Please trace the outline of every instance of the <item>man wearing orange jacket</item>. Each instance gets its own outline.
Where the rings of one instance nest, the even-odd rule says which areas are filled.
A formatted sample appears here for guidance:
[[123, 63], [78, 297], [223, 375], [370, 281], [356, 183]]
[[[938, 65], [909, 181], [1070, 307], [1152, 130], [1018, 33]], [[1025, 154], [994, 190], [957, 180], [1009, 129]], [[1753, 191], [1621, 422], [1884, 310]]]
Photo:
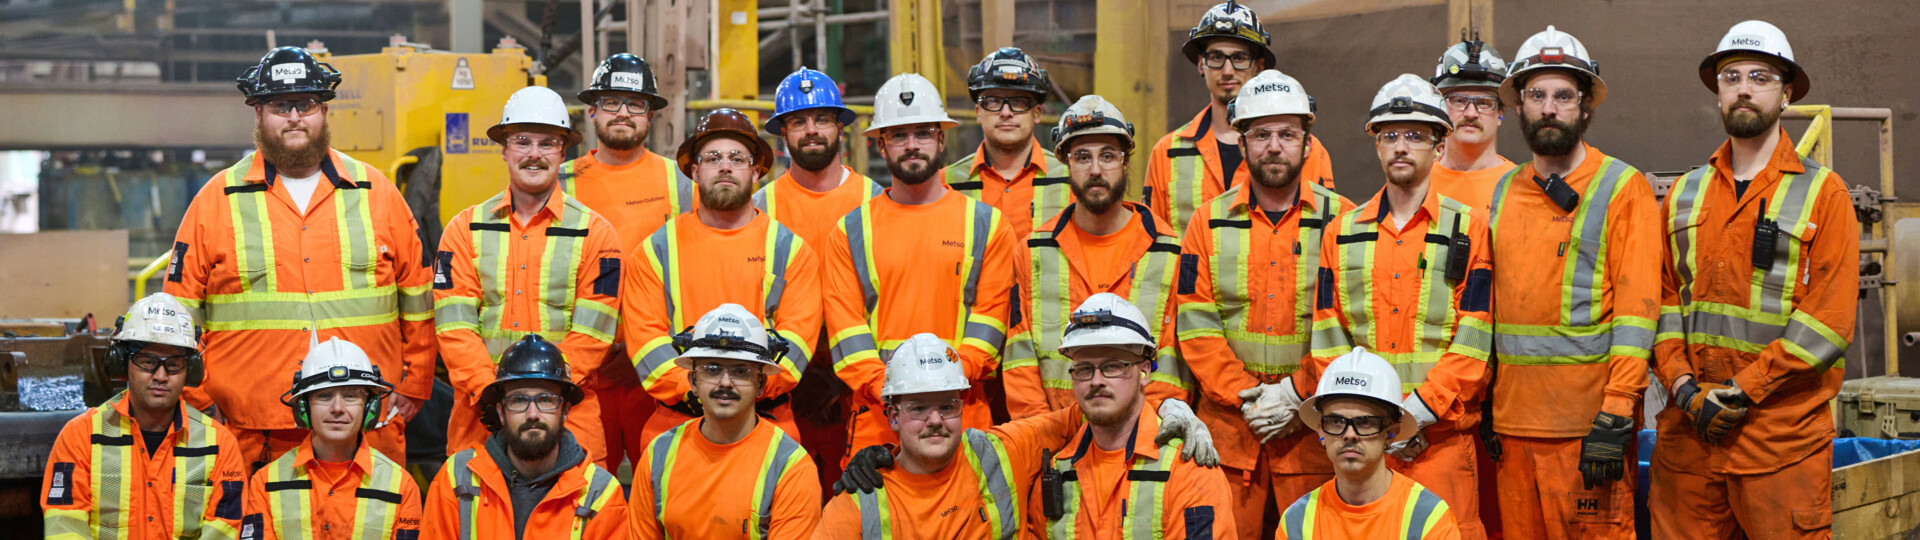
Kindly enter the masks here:
[[51, 540], [114, 538], [133, 540], [215, 539], [230, 540], [238, 537], [249, 464], [228, 429], [180, 399], [184, 387], [199, 383], [202, 373], [196, 339], [197, 327], [188, 310], [167, 293], [157, 293], [136, 303], [117, 321], [108, 348], [107, 369], [127, 383], [117, 396], [68, 420], [56, 438], [41, 483], [44, 537]]
[[1504, 108], [1497, 89], [1506, 75], [1506, 64], [1490, 44], [1479, 41], [1477, 34], [1452, 46], [1443, 53], [1431, 82], [1445, 95], [1446, 110], [1454, 127], [1446, 137], [1446, 150], [1435, 164], [1429, 177], [1432, 186], [1443, 194], [1474, 208], [1483, 220], [1490, 207], [1492, 193], [1500, 178], [1516, 166], [1497, 152], [1498, 133], [1504, 118]]
[[1745, 21], [1734, 26], [1698, 68], [1703, 82], [1717, 93], [1723, 126], [1729, 137], [1704, 166], [1679, 179], [1664, 204], [1669, 258], [1665, 267], [1655, 369], [1661, 383], [1673, 388], [1673, 401], [1659, 413], [1657, 450], [1652, 460], [1649, 509], [1655, 538], [1824, 538], [1831, 535], [1832, 416], [1826, 406], [1839, 390], [1844, 370], [1838, 365], [1853, 335], [1857, 305], [1858, 225], [1846, 183], [1830, 169], [1800, 157], [1778, 119], [1790, 102], [1804, 97], [1810, 85], [1782, 31], [1765, 21]]
[[255, 152], [213, 177], [193, 199], [177, 234], [165, 286], [205, 327], [206, 382], [185, 397], [231, 428], [248, 462], [257, 465], [298, 445], [307, 435], [278, 401], [287, 374], [297, 370], [313, 332], [323, 339], [337, 337], [361, 344], [397, 387], [377, 427], [366, 435], [374, 447], [392, 455], [405, 455], [404, 427], [430, 392], [435, 361], [428, 267], [418, 225], [400, 192], [375, 167], [328, 148], [327, 101], [333, 98], [341, 75], [297, 47], [281, 47], [269, 52], [238, 81], [256, 117]]
[[1607, 99], [1607, 88], [1583, 44], [1552, 26], [1523, 43], [1501, 90], [1502, 101], [1517, 107], [1534, 160], [1505, 175], [1494, 192], [1489, 234], [1493, 245], [1495, 362], [1488, 453], [1495, 459], [1502, 530], [1516, 538], [1630, 538], [1634, 533], [1634, 437], [1659, 304], [1659, 260], [1638, 255], [1660, 249], [1658, 210], [1650, 185], [1638, 170], [1585, 144], [1583, 137], [1593, 110]]
[[[586, 107], [586, 116], [593, 124], [598, 147], [560, 166], [559, 182], [562, 191], [609, 221], [617, 232], [623, 252], [630, 253], [666, 221], [697, 207], [692, 180], [682, 173], [674, 160], [645, 149], [652, 120], [669, 102], [657, 91], [657, 81], [647, 61], [630, 53], [617, 53], [601, 61], [589, 86], [576, 95]], [[654, 405], [624, 361], [603, 362], [602, 370], [589, 379], [595, 385], [589, 389], [599, 401], [607, 453], [603, 466], [615, 470], [627, 456], [637, 456], [647, 439], [642, 433]], [[632, 353], [616, 340], [615, 356]]]
[[749, 205], [754, 184], [771, 167], [772, 149], [756, 135], [751, 119], [733, 109], [717, 109], [702, 119], [694, 135], [681, 144], [677, 157], [684, 171], [696, 178], [702, 203], [697, 210], [674, 218], [628, 255], [621, 333], [631, 345], [632, 364], [644, 387], [659, 404], [642, 433], [648, 440], [699, 415], [685, 370], [674, 363], [673, 335], [688, 326], [691, 318], [723, 304], [751, 305], [756, 317], [765, 317], [795, 349], [785, 356], [755, 407], [789, 433], [798, 433], [787, 398], [805, 370], [822, 323], [820, 311], [819, 259], [801, 238]]
[[585, 399], [586, 391], [575, 384], [562, 349], [531, 333], [506, 349], [479, 401], [483, 422], [492, 433], [483, 445], [458, 451], [443, 465], [428, 491], [424, 537], [429, 540], [518, 539], [576, 539], [609, 540], [626, 538], [627, 506], [617, 477], [594, 464], [566, 426], [573, 407]]
[[1324, 225], [1352, 206], [1351, 202], [1320, 185], [1303, 180], [1300, 168], [1314, 117], [1304, 89], [1291, 77], [1270, 69], [1252, 78], [1237, 99], [1233, 125], [1245, 136], [1251, 159], [1250, 181], [1238, 184], [1199, 210], [1184, 237], [1175, 300], [1180, 352], [1199, 385], [1194, 407], [1218, 441], [1241, 538], [1254, 538], [1273, 527], [1263, 522], [1268, 507], [1281, 507], [1332, 478], [1333, 470], [1324, 450], [1304, 433], [1256, 436], [1247, 419], [1256, 404], [1265, 415], [1296, 407], [1300, 398], [1286, 378], [1299, 369], [1307, 354]]
[[[525, 335], [538, 335], [563, 349], [576, 385], [589, 388], [592, 375], [607, 354], [618, 328], [618, 297], [622, 259], [618, 236], [609, 222], [557, 188], [556, 171], [565, 148], [578, 143], [582, 136], [570, 127], [563, 100], [551, 90], [538, 86], [519, 89], [505, 105], [502, 122], [488, 130], [488, 136], [503, 146], [502, 158], [509, 166], [509, 189], [455, 216], [445, 229], [435, 265], [434, 290], [438, 340], [456, 396], [448, 427], [448, 454], [483, 443], [487, 436], [482, 426], [478, 398], [494, 378], [495, 365], [504, 349]], [[590, 391], [568, 414], [568, 428], [596, 463], [606, 454], [597, 400]]]
[[[1172, 225], [1174, 236], [1184, 235], [1190, 223], [1205, 223], [1191, 218], [1197, 211], [1231, 187], [1243, 185], [1248, 163], [1236, 129], [1231, 127], [1229, 104], [1250, 83], [1249, 79], [1261, 71], [1275, 69], [1276, 57], [1269, 48], [1271, 40], [1252, 10], [1231, 0], [1212, 7], [1192, 30], [1181, 51], [1195, 64], [1212, 100], [1191, 121], [1159, 139], [1150, 152], [1142, 199], [1158, 217]], [[1305, 157], [1294, 164], [1301, 178], [1332, 190], [1333, 186], [1330, 155], [1315, 137], [1307, 136]]]
[[[944, 148], [944, 129], [958, 125], [946, 115], [938, 90], [924, 78], [910, 73], [890, 78], [876, 94], [875, 117], [866, 134], [880, 140], [894, 183], [884, 194], [845, 217], [824, 252], [825, 309], [835, 373], [850, 387], [852, 414], [848, 450], [897, 441], [880, 410], [885, 406], [879, 395], [887, 366], [884, 359], [894, 346], [916, 333], [931, 332], [956, 346], [969, 380], [979, 381], [995, 375], [1006, 333], [1017, 241], [1002, 215], [987, 204], [967, 198], [938, 181], [939, 166], [932, 161]], [[980, 387], [968, 390], [963, 418], [965, 427], [986, 428], [992, 421]]]
[[1451, 124], [1440, 91], [1420, 76], [1403, 74], [1383, 87], [1373, 100], [1367, 131], [1373, 134], [1387, 184], [1373, 199], [1329, 223], [1323, 237], [1310, 362], [1292, 377], [1298, 395], [1313, 395], [1324, 366], [1359, 346], [1378, 355], [1399, 373], [1405, 392], [1403, 407], [1418, 421], [1390, 448], [1388, 465], [1449, 502], [1462, 539], [1486, 538], [1478, 513], [1477, 427], [1489, 369], [1486, 361], [1492, 348], [1490, 247], [1485, 222], [1475, 208], [1441, 193], [1430, 181], [1430, 171], [1448, 148], [1445, 142]]
[[1005, 217], [1017, 238], [1024, 239], [1040, 224], [1061, 213], [1073, 200], [1067, 181], [1067, 166], [1034, 138], [1034, 131], [1052, 87], [1047, 71], [1040, 68], [1034, 58], [1016, 47], [1003, 47], [989, 54], [968, 71], [968, 92], [983, 132], [983, 141], [977, 151], [947, 166], [941, 174], [948, 187], [993, 206]]
[[1168, 233], [1168, 225], [1139, 204], [1122, 200], [1128, 186], [1126, 163], [1133, 148], [1132, 127], [1118, 109], [1099, 96], [1089, 94], [1067, 109], [1054, 133], [1057, 151], [1069, 158], [1070, 185], [1075, 199], [1028, 240], [1016, 272], [1021, 313], [1009, 335], [1002, 364], [1008, 410], [1016, 420], [1066, 408], [1075, 403], [1066, 369], [1071, 361], [1057, 351], [1073, 306], [1097, 293], [1110, 291], [1144, 308], [1161, 341], [1154, 354], [1157, 366], [1147, 394], [1153, 406], [1170, 397], [1185, 399], [1191, 390], [1191, 377], [1177, 354], [1171, 316], [1167, 317], [1179, 261], [1179, 241]]

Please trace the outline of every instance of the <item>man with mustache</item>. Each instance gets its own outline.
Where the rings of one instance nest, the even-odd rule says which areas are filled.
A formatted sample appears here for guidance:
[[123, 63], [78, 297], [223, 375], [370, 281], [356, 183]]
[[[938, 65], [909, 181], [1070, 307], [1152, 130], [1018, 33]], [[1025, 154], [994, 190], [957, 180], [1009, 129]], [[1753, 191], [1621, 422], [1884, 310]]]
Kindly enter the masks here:
[[1808, 93], [1809, 76], [1794, 59], [1792, 48], [1779, 28], [1760, 20], [1735, 24], [1698, 67], [1702, 82], [1717, 93], [1723, 128], [1729, 137], [1703, 166], [1678, 179], [1663, 206], [1668, 243], [1654, 372], [1674, 397], [1658, 417], [1658, 449], [1651, 463], [1650, 514], [1653, 535], [1664, 538], [1824, 538], [1831, 535], [1832, 416], [1825, 406], [1837, 394], [1844, 371], [1838, 364], [1853, 335], [1858, 299], [1855, 284], [1859, 260], [1858, 225], [1846, 183], [1828, 167], [1800, 157], [1779, 121], [1781, 112]]
[[[579, 101], [586, 105], [586, 117], [592, 122], [599, 147], [560, 166], [559, 183], [563, 191], [612, 223], [625, 253], [631, 253], [662, 224], [699, 206], [693, 195], [694, 184], [672, 159], [645, 149], [653, 118], [669, 104], [657, 89], [657, 81], [647, 61], [630, 53], [617, 53], [602, 60], [587, 88], [576, 94]], [[595, 385], [589, 389], [600, 402], [607, 455], [601, 466], [615, 470], [626, 456], [637, 456], [650, 436], [642, 434], [654, 405], [622, 360], [603, 364], [603, 371], [590, 379]], [[629, 354], [633, 345], [616, 342], [615, 354]]]
[[[495, 379], [495, 365], [506, 348], [527, 335], [537, 335], [564, 350], [574, 384], [588, 389], [618, 330], [622, 253], [617, 232], [607, 220], [558, 188], [557, 174], [565, 149], [580, 142], [582, 135], [571, 128], [563, 99], [549, 88], [533, 86], [515, 92], [504, 107], [501, 123], [490, 128], [487, 135], [502, 146], [509, 177], [507, 190], [456, 215], [444, 230], [435, 264], [434, 291], [438, 341], [456, 397], [448, 427], [448, 454], [486, 442], [480, 396]], [[570, 408], [567, 427], [594, 463], [602, 461], [606, 453], [597, 397], [590, 390]]]
[[[1250, 79], [1234, 102], [1232, 125], [1242, 136], [1249, 154], [1249, 182], [1239, 183], [1195, 213], [1194, 224], [1184, 235], [1175, 300], [1179, 349], [1200, 388], [1194, 407], [1218, 441], [1241, 538], [1254, 538], [1272, 526], [1263, 520], [1269, 507], [1277, 509], [1325, 482], [1334, 473], [1323, 452], [1291, 421], [1301, 396], [1288, 378], [1306, 360], [1324, 225], [1353, 205], [1341, 195], [1301, 177], [1314, 117], [1307, 94], [1296, 79], [1270, 69]], [[1259, 417], [1265, 424], [1249, 423]]]
[[1431, 82], [1445, 95], [1446, 110], [1453, 125], [1445, 144], [1446, 150], [1432, 169], [1429, 179], [1436, 190], [1479, 211], [1482, 218], [1490, 206], [1492, 192], [1499, 179], [1516, 166], [1497, 152], [1498, 133], [1504, 118], [1504, 108], [1498, 93], [1500, 82], [1505, 78], [1507, 66], [1490, 44], [1480, 41], [1476, 32], [1472, 39], [1464, 39], [1443, 52]]
[[1405, 442], [1419, 431], [1414, 412], [1400, 400], [1402, 386], [1397, 367], [1360, 346], [1331, 361], [1312, 396], [1302, 403], [1299, 417], [1316, 433], [1329, 459], [1335, 464], [1336, 477], [1297, 500], [1283, 513], [1277, 537], [1293, 540], [1316, 538], [1362, 539], [1401, 538], [1435, 540], [1454, 540], [1461, 537], [1453, 507], [1438, 494], [1392, 468], [1385, 459], [1391, 445]]
[[1493, 193], [1489, 235], [1493, 245], [1494, 325], [1497, 378], [1493, 384], [1489, 455], [1495, 457], [1501, 521], [1506, 535], [1519, 538], [1630, 538], [1634, 533], [1634, 436], [1659, 309], [1659, 259], [1646, 255], [1660, 249], [1658, 207], [1649, 184], [1637, 169], [1583, 142], [1593, 112], [1609, 95], [1592, 57], [1578, 40], [1552, 27], [1525, 40], [1500, 89], [1502, 101], [1517, 109], [1534, 159], [1504, 176]]
[[946, 167], [942, 174], [949, 187], [967, 196], [994, 206], [1008, 219], [1016, 238], [1026, 238], [1036, 225], [1056, 216], [1073, 201], [1067, 181], [1067, 167], [1034, 137], [1034, 131], [1052, 87], [1047, 71], [1039, 67], [1036, 60], [1018, 48], [1002, 47], [986, 56], [968, 71], [969, 96], [984, 134], [979, 150]]
[[705, 415], [675, 427], [651, 441], [641, 459], [634, 464], [627, 537], [640, 540], [671, 538], [796, 540], [811, 537], [820, 516], [821, 496], [817, 470], [807, 451], [791, 435], [757, 413], [756, 406], [771, 377], [783, 370], [781, 357], [794, 352], [793, 344], [766, 328], [748, 309], [736, 304], [723, 304], [701, 316], [689, 331], [674, 337], [674, 346], [682, 352], [674, 361], [683, 370]]
[[786, 432], [797, 435], [787, 397], [806, 369], [822, 324], [818, 257], [800, 237], [749, 204], [755, 183], [771, 166], [772, 148], [755, 134], [756, 128], [744, 114], [724, 107], [704, 116], [693, 135], [681, 144], [677, 157], [683, 171], [697, 179], [701, 204], [695, 211], [676, 217], [629, 253], [621, 324], [635, 371], [649, 395], [661, 405], [646, 422], [646, 441], [701, 414], [684, 369], [676, 365], [672, 335], [689, 325], [693, 316], [726, 304], [750, 306], [755, 317], [764, 317], [794, 349], [780, 359], [779, 370], [770, 376], [755, 406]]
[[291, 409], [297, 425], [310, 431], [310, 435], [300, 446], [281, 455], [253, 475], [247, 485], [245, 514], [241, 521], [240, 540], [266, 540], [322, 537], [368, 540], [405, 540], [417, 538], [421, 531], [421, 490], [401, 464], [364, 443], [363, 432], [376, 425], [380, 402], [392, 394], [392, 386], [382, 379], [378, 369], [360, 347], [335, 337], [320, 343], [316, 338], [282, 401]]
[[1373, 136], [1387, 184], [1372, 200], [1330, 222], [1323, 236], [1310, 362], [1294, 375], [1295, 390], [1309, 396], [1322, 379], [1321, 367], [1359, 346], [1377, 354], [1406, 376], [1400, 379], [1407, 391], [1402, 406], [1418, 422], [1390, 448], [1389, 468], [1414, 479], [1451, 503], [1462, 538], [1486, 538], [1479, 516], [1479, 477], [1475, 436], [1489, 371], [1487, 361], [1492, 345], [1490, 248], [1484, 219], [1476, 208], [1441, 193], [1429, 179], [1439, 157], [1451, 149], [1446, 141], [1451, 124], [1442, 93], [1424, 78], [1405, 73], [1381, 88], [1374, 98], [1366, 127]]
[[193, 199], [178, 231], [164, 285], [204, 326], [205, 383], [186, 392], [186, 400], [227, 424], [249, 462], [256, 466], [299, 445], [308, 435], [278, 401], [287, 373], [297, 370], [314, 332], [322, 339], [338, 337], [362, 346], [397, 388], [367, 438], [372, 446], [391, 456], [405, 456], [405, 426], [430, 393], [435, 363], [432, 298], [420, 229], [399, 190], [379, 172], [380, 165], [361, 163], [329, 147], [327, 112], [341, 74], [297, 47], [272, 49], [236, 82], [255, 114], [255, 152], [213, 177]]
[[1185, 397], [1190, 390], [1190, 376], [1176, 354], [1172, 320], [1167, 316], [1179, 259], [1179, 245], [1168, 225], [1142, 205], [1123, 200], [1128, 187], [1127, 167], [1134, 145], [1132, 127], [1117, 108], [1098, 95], [1088, 95], [1066, 110], [1054, 132], [1056, 151], [1067, 158], [1074, 201], [1034, 233], [1016, 271], [1023, 311], [1009, 337], [1003, 364], [1008, 406], [1015, 419], [1070, 407], [1075, 402], [1066, 370], [1071, 361], [1057, 351], [1072, 307], [1096, 293], [1111, 292], [1147, 308], [1147, 317], [1161, 337], [1154, 355], [1158, 366], [1147, 390], [1154, 405], [1169, 397]]
[[[1231, 187], [1244, 185], [1247, 168], [1237, 129], [1232, 129], [1229, 106], [1256, 73], [1276, 69], [1276, 57], [1269, 48], [1271, 39], [1252, 10], [1231, 0], [1211, 8], [1191, 31], [1181, 51], [1195, 64], [1212, 101], [1188, 123], [1159, 139], [1150, 152], [1142, 199], [1158, 217], [1172, 225], [1174, 236], [1184, 235], [1189, 223], [1206, 223], [1191, 218], [1193, 214]], [[1296, 161], [1297, 175], [1330, 190], [1333, 186], [1330, 156], [1318, 140], [1309, 135], [1305, 142], [1307, 158]]]
[[576, 384], [563, 349], [531, 333], [506, 349], [479, 401], [482, 421], [491, 433], [482, 446], [454, 452], [429, 487], [424, 538], [436, 540], [577, 538], [607, 540], [626, 538], [627, 504], [617, 477], [593, 463], [568, 426], [572, 409], [586, 398], [586, 391]]
[[[1017, 241], [1002, 214], [987, 204], [965, 197], [939, 181], [940, 167], [933, 160], [943, 153], [946, 129], [958, 125], [946, 113], [943, 99], [930, 81], [911, 72], [890, 78], [875, 95], [875, 114], [866, 135], [878, 139], [893, 182], [883, 195], [845, 216], [824, 251], [825, 310], [835, 372], [851, 391], [849, 450], [898, 440], [887, 426], [880, 393], [890, 351], [909, 336], [931, 331], [958, 349], [967, 378], [977, 382], [998, 374], [999, 358], [1007, 330]], [[965, 427], [985, 428], [991, 425], [989, 409], [980, 386], [968, 390], [962, 417]]]
[[45, 539], [117, 538], [132, 539], [231, 538], [239, 536], [243, 494], [249, 472], [247, 458], [226, 427], [180, 399], [184, 388], [200, 383], [201, 374], [196, 325], [189, 310], [169, 294], [156, 293], [137, 302], [115, 322], [105, 368], [127, 384], [120, 393], [68, 420], [55, 440], [43, 473], [40, 502]]

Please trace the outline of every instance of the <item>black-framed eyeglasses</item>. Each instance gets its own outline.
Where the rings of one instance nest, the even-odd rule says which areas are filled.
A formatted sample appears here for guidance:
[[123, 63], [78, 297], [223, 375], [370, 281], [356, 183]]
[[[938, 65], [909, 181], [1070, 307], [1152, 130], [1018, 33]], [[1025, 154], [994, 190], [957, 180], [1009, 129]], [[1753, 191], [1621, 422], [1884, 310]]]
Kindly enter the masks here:
[[942, 419], [958, 418], [964, 404], [962, 400], [956, 398], [940, 402], [914, 401], [896, 404], [895, 407], [899, 415], [908, 420], [921, 421], [931, 418], [933, 414], [938, 413]]
[[1069, 374], [1073, 380], [1086, 381], [1092, 380], [1093, 376], [1096, 371], [1105, 378], [1114, 379], [1126, 376], [1129, 370], [1145, 361], [1123, 361], [1106, 362], [1098, 366], [1087, 364], [1075, 364], [1069, 368]]
[[1719, 87], [1723, 89], [1731, 89], [1743, 84], [1754, 90], [1765, 91], [1779, 89], [1785, 77], [1766, 70], [1755, 70], [1744, 74], [1732, 69], [1721, 72], [1718, 76]]
[[985, 110], [991, 112], [999, 112], [1004, 108], [1010, 108], [1015, 113], [1026, 113], [1038, 104], [1034, 98], [1026, 96], [1007, 97], [999, 96], [983, 96], [977, 103]]
[[1481, 113], [1488, 113], [1498, 108], [1499, 104], [1496, 98], [1489, 96], [1474, 96], [1454, 95], [1445, 97], [1445, 101], [1451, 111], [1462, 112], [1468, 110], [1469, 106]]
[[549, 392], [535, 395], [526, 395], [522, 394], [506, 396], [502, 403], [508, 411], [518, 413], [528, 411], [529, 405], [537, 405], [540, 412], [553, 412], [558, 410], [565, 401], [564, 397]]
[[760, 369], [754, 366], [736, 364], [727, 367], [717, 363], [707, 363], [695, 366], [694, 373], [696, 377], [703, 381], [710, 382], [720, 382], [725, 377], [734, 381], [752, 381], [754, 375], [760, 373]]
[[651, 104], [648, 100], [616, 97], [605, 97], [598, 100], [597, 107], [604, 112], [617, 113], [623, 109], [627, 112], [634, 115], [645, 114], [651, 110]]
[[293, 115], [299, 117], [303, 117], [311, 114], [319, 109], [320, 103], [317, 99], [311, 98], [298, 99], [276, 100], [261, 104], [269, 112], [276, 115], [284, 116]]
[[1354, 430], [1354, 434], [1363, 437], [1376, 435], [1382, 432], [1391, 422], [1389, 418], [1382, 416], [1372, 416], [1344, 417], [1333, 415], [1323, 415], [1320, 420], [1322, 434], [1331, 437], [1344, 435], [1350, 425]]
[[1201, 56], [1204, 63], [1207, 67], [1216, 69], [1225, 67], [1229, 61], [1235, 70], [1246, 70], [1251, 69], [1253, 57], [1249, 54], [1244, 52], [1239, 52], [1229, 55], [1216, 51], [1207, 51]]
[[191, 355], [163, 356], [145, 352], [136, 352], [129, 359], [129, 363], [147, 373], [155, 373], [163, 367], [171, 375], [183, 373], [187, 368]]

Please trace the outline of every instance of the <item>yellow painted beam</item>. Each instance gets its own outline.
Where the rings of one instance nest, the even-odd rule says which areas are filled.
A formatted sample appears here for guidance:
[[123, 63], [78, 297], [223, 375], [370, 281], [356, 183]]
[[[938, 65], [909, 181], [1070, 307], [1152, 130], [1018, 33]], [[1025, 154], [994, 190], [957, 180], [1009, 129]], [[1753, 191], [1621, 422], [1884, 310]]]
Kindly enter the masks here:
[[[1129, 168], [1131, 178], [1135, 183], [1145, 182], [1146, 150], [1167, 131], [1166, 81], [1168, 76], [1163, 59], [1170, 54], [1165, 28], [1167, 15], [1165, 3], [1151, 0], [1104, 0], [1098, 3], [1096, 47], [1094, 57], [1094, 91], [1116, 106], [1135, 127], [1136, 151]], [[1129, 189], [1128, 197], [1137, 197], [1138, 189]]]
[[759, 71], [757, 4], [754, 0], [715, 0], [713, 57], [724, 68], [711, 70], [713, 85], [713, 97], [717, 99], [758, 99], [759, 85], [758, 77]]
[[942, 42], [940, 1], [936, 0], [896, 0], [892, 5], [890, 25], [890, 66], [893, 74], [916, 73], [928, 79], [934, 87], [944, 89], [947, 73]]

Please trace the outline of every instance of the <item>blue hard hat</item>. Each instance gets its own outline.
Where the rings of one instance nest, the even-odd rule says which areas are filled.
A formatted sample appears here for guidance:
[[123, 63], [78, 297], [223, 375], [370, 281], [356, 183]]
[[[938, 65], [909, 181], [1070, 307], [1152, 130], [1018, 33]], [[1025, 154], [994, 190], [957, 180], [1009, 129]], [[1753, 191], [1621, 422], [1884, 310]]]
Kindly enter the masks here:
[[778, 86], [775, 98], [775, 114], [764, 123], [764, 130], [777, 136], [783, 135], [784, 117], [791, 113], [804, 110], [825, 108], [838, 110], [840, 123], [851, 126], [856, 120], [856, 113], [844, 106], [840, 90], [835, 82], [825, 73], [803, 67], [785, 78]]

